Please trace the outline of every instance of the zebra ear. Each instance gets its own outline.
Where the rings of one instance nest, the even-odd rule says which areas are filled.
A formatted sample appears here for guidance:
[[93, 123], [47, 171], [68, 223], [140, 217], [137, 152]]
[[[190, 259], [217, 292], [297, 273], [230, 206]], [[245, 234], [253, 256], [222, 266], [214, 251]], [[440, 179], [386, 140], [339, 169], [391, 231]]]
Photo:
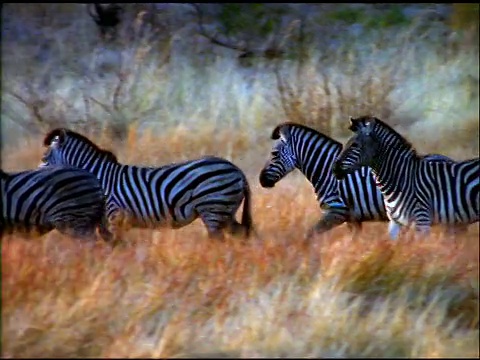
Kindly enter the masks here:
[[349, 123], [350, 121], [349, 130], [356, 132], [358, 130], [358, 126], [359, 120], [354, 118], [351, 116], [349, 116]]
[[67, 137], [66, 130], [62, 128], [63, 129], [60, 129], [57, 139], [58, 144], [61, 145], [63, 144]]
[[44, 146], [48, 147], [49, 146], [54, 142], [59, 145], [63, 144], [66, 138], [67, 134], [66, 129], [62, 128], [58, 128], [53, 130], [45, 136], [44, 141]]
[[273, 140], [277, 140], [281, 138], [283, 139], [281, 140], [288, 140], [289, 138], [288, 126], [287, 126], [284, 124], [280, 124], [272, 131], [271, 138]]

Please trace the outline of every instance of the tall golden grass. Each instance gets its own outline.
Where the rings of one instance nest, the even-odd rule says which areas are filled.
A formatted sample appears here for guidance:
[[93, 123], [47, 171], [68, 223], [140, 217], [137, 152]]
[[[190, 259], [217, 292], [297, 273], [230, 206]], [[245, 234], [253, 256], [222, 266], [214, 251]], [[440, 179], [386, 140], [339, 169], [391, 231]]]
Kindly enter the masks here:
[[[394, 243], [387, 238], [385, 224], [366, 224], [360, 239], [354, 242], [347, 227], [342, 226], [306, 245], [301, 241], [308, 228], [314, 224], [320, 213], [311, 185], [300, 176], [289, 176], [272, 190], [261, 189], [256, 178], [259, 167], [242, 158], [248, 151], [242, 141], [229, 143], [231, 157], [242, 165], [252, 185], [254, 222], [259, 235], [243, 245], [231, 238], [224, 243], [210, 242], [200, 221], [179, 230], [132, 230], [126, 235], [125, 246], [112, 249], [101, 242], [90, 248], [54, 232], [36, 239], [13, 235], [3, 241], [2, 248], [2, 349], [4, 357], [264, 357], [342, 357], [346, 356], [405, 357], [478, 357], [479, 226], [471, 226], [467, 235], [454, 239], [447, 237], [437, 228], [425, 242], [400, 241]], [[156, 165], [182, 157], [192, 157], [210, 153], [227, 153], [224, 142], [211, 143], [207, 140], [213, 135], [209, 130], [194, 134], [180, 131], [154, 136], [147, 134], [136, 137], [134, 128], [123, 145], [111, 146], [122, 162]], [[3, 166], [10, 169], [36, 167], [42, 151], [40, 136], [23, 140], [27, 145], [6, 151]], [[91, 139], [105, 146], [108, 142], [100, 133]]]
[[[85, 134], [99, 145], [115, 152], [121, 162], [154, 166], [210, 154], [230, 159], [246, 172], [253, 191], [253, 219], [258, 235], [243, 245], [230, 238], [224, 243], [210, 242], [200, 221], [181, 229], [131, 230], [126, 234], [124, 246], [112, 249], [101, 242], [90, 248], [54, 232], [37, 239], [14, 234], [2, 242], [2, 357], [394, 357], [478, 357], [479, 291], [479, 224], [471, 226], [467, 234], [451, 239], [436, 228], [425, 242], [389, 241], [385, 224], [365, 224], [362, 236], [355, 242], [344, 225], [305, 245], [300, 239], [321, 215], [311, 184], [296, 171], [270, 189], [262, 189], [257, 178], [271, 148], [270, 134], [274, 126], [286, 120], [309, 124], [341, 141], [345, 139], [347, 116], [371, 111], [400, 130], [422, 152], [438, 152], [459, 159], [478, 156], [478, 50], [466, 47], [448, 48], [425, 42], [412, 29], [394, 38], [373, 37], [358, 40], [326, 55], [312, 45], [301, 67], [290, 59], [275, 67], [263, 61], [247, 69], [229, 56], [198, 56], [196, 38], [173, 33], [166, 46], [141, 37], [110, 48], [96, 42], [97, 33], [87, 15], [68, 23], [52, 16], [54, 4], [39, 8], [7, 5], [4, 11], [25, 21], [38, 12], [44, 13], [38, 33], [26, 35], [27, 40], [2, 45], [2, 170], [13, 171], [37, 167], [41, 156], [43, 135], [55, 126], [66, 126]], [[49, 44], [48, 60], [39, 60], [42, 41]]]

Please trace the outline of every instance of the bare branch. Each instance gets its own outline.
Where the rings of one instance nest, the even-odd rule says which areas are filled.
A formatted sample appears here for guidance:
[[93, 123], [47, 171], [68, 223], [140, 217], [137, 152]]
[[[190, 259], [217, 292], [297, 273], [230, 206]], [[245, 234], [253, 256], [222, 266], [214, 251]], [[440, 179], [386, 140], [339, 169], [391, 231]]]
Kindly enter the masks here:
[[217, 45], [245, 53], [253, 53], [253, 51], [244, 46], [236, 44], [227, 43], [216, 38], [215, 35], [209, 35], [206, 30], [203, 21], [203, 12], [200, 7], [197, 3], [190, 3], [190, 5], [194, 7], [196, 11], [197, 15], [198, 25], [200, 34], [210, 40], [213, 44]]
[[111, 115], [113, 115], [111, 110], [109, 106], [99, 101], [93, 97], [90, 96], [89, 99], [93, 101], [95, 103], [102, 107], [103, 110]]
[[113, 94], [112, 102], [114, 110], [118, 112], [120, 112], [119, 99], [121, 92], [122, 94], [123, 87], [125, 83], [126, 76], [127, 75], [122, 72], [121, 71], [118, 75], [118, 82]]
[[88, 98], [85, 94], [85, 92], [83, 92], [82, 95], [83, 100], [85, 109], [85, 121], [88, 122], [91, 118], [90, 103]]
[[[271, 46], [264, 50], [260, 49], [253, 49], [246, 45], [242, 45], [238, 43], [234, 43], [220, 40], [216, 35], [217, 34], [212, 35], [208, 33], [205, 27], [203, 20], [204, 18], [203, 13], [200, 7], [197, 3], [188, 3], [194, 7], [197, 14], [197, 19], [199, 31], [199, 34], [203, 36], [209, 40], [213, 44], [227, 48], [233, 50], [243, 53], [239, 55], [239, 59], [254, 57], [263, 57], [269, 59], [275, 59], [281, 57], [285, 52], [280, 48], [278, 39], [274, 39]], [[279, 33], [280, 27], [277, 32]]]
[[40, 107], [44, 107], [45, 105], [44, 101], [39, 100], [35, 101], [31, 101], [27, 100], [20, 95], [15, 92], [11, 91], [10, 90], [9, 94], [24, 104], [30, 111], [39, 124], [40, 124], [43, 128], [46, 123], [45, 119], [43, 117], [40, 112]]
[[282, 107], [287, 118], [291, 119], [289, 106], [287, 104], [287, 97], [285, 93], [286, 91], [284, 83], [280, 73], [280, 61], [276, 61], [274, 68], [275, 78], [276, 76], [277, 89], [279, 93]]

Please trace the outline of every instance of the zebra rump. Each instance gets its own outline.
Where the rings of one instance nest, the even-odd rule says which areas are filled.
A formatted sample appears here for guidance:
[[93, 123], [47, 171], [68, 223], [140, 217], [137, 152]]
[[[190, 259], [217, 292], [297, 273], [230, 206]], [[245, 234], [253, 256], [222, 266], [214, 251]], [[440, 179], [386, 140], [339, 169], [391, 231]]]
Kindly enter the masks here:
[[47, 167], [40, 169], [9, 173], [0, 170], [0, 188], [2, 203], [0, 223], [0, 234], [16, 231], [28, 233], [36, 232], [40, 236], [54, 229], [64, 234], [77, 238], [90, 240], [95, 239], [95, 231], [98, 226], [100, 234], [104, 240], [111, 240], [111, 235], [107, 229], [105, 216], [106, 206], [105, 198], [101, 185], [96, 178], [89, 173], [80, 169], [59, 167]]

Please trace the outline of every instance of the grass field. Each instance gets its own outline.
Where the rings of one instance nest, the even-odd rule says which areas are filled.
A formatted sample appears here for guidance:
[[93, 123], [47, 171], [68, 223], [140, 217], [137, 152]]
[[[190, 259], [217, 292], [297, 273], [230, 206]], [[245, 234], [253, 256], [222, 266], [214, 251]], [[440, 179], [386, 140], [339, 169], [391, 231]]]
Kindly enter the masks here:
[[[326, 236], [306, 245], [301, 242], [303, 235], [321, 214], [310, 184], [300, 176], [291, 175], [271, 190], [261, 189], [255, 174], [260, 168], [242, 160], [246, 144], [230, 144], [230, 151], [248, 174], [253, 191], [253, 216], [259, 238], [252, 238], [246, 246], [229, 238], [225, 244], [210, 242], [202, 224], [198, 222], [179, 230], [131, 230], [126, 237], [126, 245], [112, 250], [100, 242], [92, 250], [54, 232], [41, 238], [31, 239], [13, 236], [2, 243], [2, 283], [3, 357], [83, 356], [104, 357], [198, 357], [202, 356], [239, 357], [265, 356], [274, 357], [311, 357], [390, 356], [411, 357], [478, 356], [479, 233], [477, 225], [470, 227], [467, 236], [455, 239], [446, 238], [437, 228], [426, 242], [401, 241], [392, 243], [385, 234], [386, 224], [366, 224], [361, 238], [354, 242], [346, 225], [333, 230]], [[158, 153], [159, 164], [176, 156], [161, 153], [162, 147], [181, 152], [185, 144], [195, 153], [212, 133], [203, 134], [170, 136], [130, 138], [124, 147], [113, 148], [128, 162], [152, 164]], [[41, 137], [23, 141], [20, 151], [6, 152], [4, 168], [35, 167], [41, 154]], [[206, 144], [200, 154], [215, 151]], [[225, 144], [216, 151], [228, 153]], [[108, 143], [99, 136], [98, 143]], [[144, 151], [134, 152], [140, 146]]]
[[[43, 151], [43, 134], [57, 126], [67, 126], [90, 137], [96, 143], [115, 152], [121, 162], [155, 166], [211, 154], [228, 158], [245, 171], [252, 187], [253, 222], [258, 235], [244, 245], [230, 238], [224, 243], [210, 242], [200, 220], [180, 230], [130, 230], [123, 246], [112, 249], [99, 241], [92, 249], [54, 232], [37, 239], [13, 234], [2, 241], [2, 357], [14, 357], [454, 357], [479, 357], [479, 225], [471, 225], [467, 234], [451, 240], [436, 227], [428, 240], [417, 242], [405, 239], [393, 243], [386, 235], [386, 224], [365, 224], [361, 237], [354, 242], [347, 227], [341, 226], [305, 245], [300, 239], [321, 215], [311, 184], [297, 172], [289, 175], [272, 189], [261, 189], [257, 177], [270, 152], [272, 127], [286, 120], [309, 124], [343, 142], [348, 135], [347, 117], [371, 112], [391, 124], [411, 140], [420, 152], [438, 152], [460, 160], [479, 155], [478, 48], [463, 46], [448, 48], [422, 43], [420, 37], [405, 32], [394, 39], [362, 39], [326, 56], [312, 46], [301, 69], [295, 61], [284, 61], [278, 69], [285, 86], [279, 88], [272, 64], [262, 63], [246, 68], [232, 57], [196, 55], [196, 38], [178, 35], [165, 48], [139, 37], [109, 50], [96, 43], [90, 19], [81, 17], [53, 32], [56, 19], [20, 41], [2, 44], [2, 170], [13, 171], [37, 167]], [[49, 39], [49, 56], [38, 57], [43, 39]]]

